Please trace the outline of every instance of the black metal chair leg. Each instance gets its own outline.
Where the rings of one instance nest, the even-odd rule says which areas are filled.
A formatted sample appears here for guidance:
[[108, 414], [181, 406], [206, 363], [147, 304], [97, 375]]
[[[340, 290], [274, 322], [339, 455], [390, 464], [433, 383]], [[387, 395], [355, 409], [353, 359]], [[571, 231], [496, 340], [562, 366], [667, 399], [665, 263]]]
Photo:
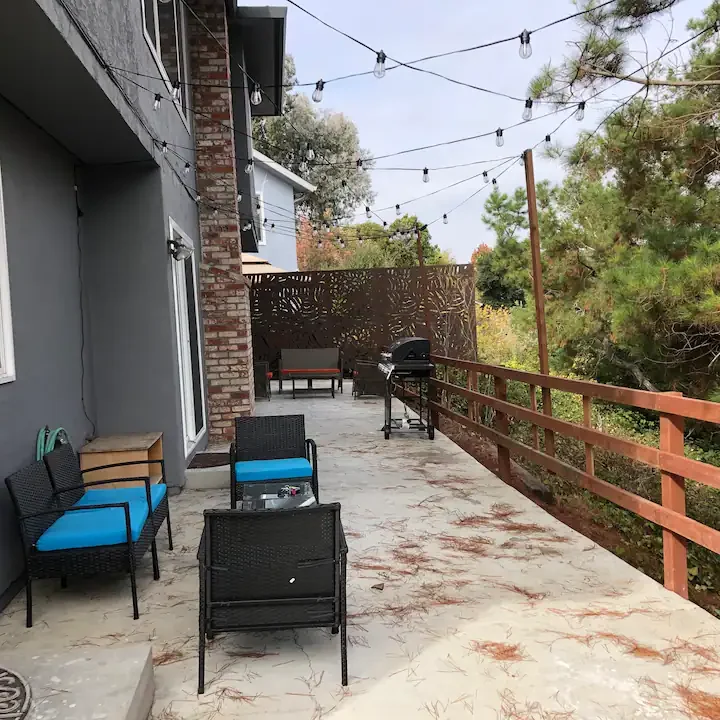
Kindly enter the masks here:
[[335, 382], [334, 378], [332, 379], [331, 380], [331, 392], [332, 398], [335, 398]]
[[341, 662], [342, 686], [348, 686], [347, 651], [347, 621], [346, 586], [346, 556], [343, 556], [341, 568], [341, 585], [340, 589], [341, 595]]
[[151, 551], [153, 567], [153, 576], [155, 580], [160, 580], [160, 573], [158, 557], [157, 548], [155, 539], [152, 540], [151, 547]]
[[133, 610], [133, 619], [139, 619], [139, 613], [135, 567], [134, 555], [130, 551], [129, 561], [130, 559], [130, 571], [131, 587]]
[[205, 635], [203, 619], [203, 609], [201, 608], [200, 612], [199, 635], [198, 657], [199, 661], [198, 676], [198, 694], [204, 694], [205, 688], [204, 676], [205, 664]]
[[67, 578], [67, 576], [61, 576], [61, 587], [62, 589], [66, 589], [68, 585]]
[[26, 582], [26, 627], [31, 629], [32, 625], [32, 595], [31, 578], [27, 575]]
[[292, 383], [292, 398], [295, 399], [296, 399], [295, 388], [295, 381], [293, 378]]
[[173, 547], [172, 532], [171, 528], [170, 511], [168, 505], [168, 512], [166, 520], [167, 526], [168, 539], [169, 549], [171, 552], [174, 548]]

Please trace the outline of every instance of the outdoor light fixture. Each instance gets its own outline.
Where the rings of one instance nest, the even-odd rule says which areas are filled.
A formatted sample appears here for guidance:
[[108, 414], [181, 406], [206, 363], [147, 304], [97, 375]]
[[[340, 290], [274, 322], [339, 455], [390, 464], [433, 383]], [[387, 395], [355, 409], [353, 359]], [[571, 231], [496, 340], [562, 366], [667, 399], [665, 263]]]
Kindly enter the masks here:
[[525, 165], [525, 155], [524, 153], [520, 155], [519, 159], [519, 163], [521, 167], [524, 167]]
[[522, 113], [522, 118], [524, 121], [528, 121], [532, 119], [532, 115], [533, 101], [530, 97], [525, 102], [525, 106]]
[[492, 179], [492, 183], [495, 187], [497, 185], [497, 181], [496, 178], [494, 178]]
[[382, 50], [377, 53], [376, 60], [376, 64], [373, 73], [376, 78], [380, 79], [384, 77], [386, 73], [385, 63], [387, 58], [385, 54]]
[[159, 93], [156, 93], [154, 99], [153, 108], [156, 112], [159, 108], [161, 103], [162, 97]]
[[344, 178], [341, 182], [341, 187], [346, 188], [347, 186], [347, 182]]
[[184, 174], [187, 175], [190, 173], [191, 167], [190, 163], [188, 162], [186, 162], [184, 166]]
[[521, 45], [520, 44], [519, 54], [522, 59], [527, 59], [531, 57], [532, 53], [532, 49], [531, 45], [530, 40], [531, 31], [523, 30], [519, 37]]
[[425, 183], [429, 183], [430, 179], [429, 174], [429, 170], [426, 166], [423, 170], [423, 182]]
[[241, 193], [238, 193], [237, 197], [237, 201], [238, 205], [242, 200], [242, 196], [243, 197]]
[[183, 261], [189, 258], [194, 253], [194, 248], [192, 244], [187, 242], [181, 237], [174, 237], [167, 241], [168, 252], [176, 261]]
[[447, 214], [443, 214], [443, 224], [446, 224], [446, 226], [449, 222]]
[[299, 163], [298, 168], [299, 172], [305, 174], [303, 173], [307, 173], [308, 169], [308, 165], [306, 161], [304, 160], [303, 160]]
[[487, 171], [483, 171], [482, 175], [483, 177], [484, 182], [487, 183], [489, 182], [489, 176]]
[[399, 217], [401, 216], [401, 212], [400, 205], [398, 204], [396, 204], [395, 209], [396, 216]]
[[243, 225], [242, 230], [244, 231], [248, 231], [252, 229], [252, 225], [251, 222], [247, 222]]
[[323, 92], [325, 84], [323, 80], [319, 80], [316, 84], [315, 89], [312, 94], [312, 100], [317, 103], [321, 102], [323, 98]]
[[575, 114], [576, 120], [580, 122], [584, 119], [585, 113], [585, 105], [586, 105], [585, 101], [579, 101], [578, 108]]
[[308, 144], [305, 156], [307, 161], [310, 162], [314, 161], [315, 156], [315, 152], [310, 144], [308, 142]]
[[248, 159], [245, 169], [245, 173], [249, 175], [253, 172], [254, 167], [254, 163], [252, 159], [250, 159], [249, 161]]
[[166, 140], [161, 143], [161, 150], [163, 155], [167, 155], [168, 147]]
[[369, 206], [366, 206], [365, 211], [366, 216], [369, 220], [370, 219], [372, 218], [372, 214], [371, 210]]
[[178, 101], [180, 94], [180, 84], [179, 80], [175, 80], [172, 87], [171, 96], [173, 101]]
[[358, 159], [356, 162], [357, 171], [360, 172], [362, 172], [363, 168], [363, 161], [362, 159]]
[[496, 131], [496, 145], [497, 147], [501, 147], [504, 145], [504, 141], [503, 130], [502, 128], [498, 128]]
[[544, 143], [546, 150], [550, 150], [552, 147], [552, 142], [551, 135], [547, 134], [544, 139]]
[[260, 85], [257, 83], [255, 83], [251, 94], [250, 101], [252, 105], [256, 106], [261, 104], [262, 100], [262, 95]]

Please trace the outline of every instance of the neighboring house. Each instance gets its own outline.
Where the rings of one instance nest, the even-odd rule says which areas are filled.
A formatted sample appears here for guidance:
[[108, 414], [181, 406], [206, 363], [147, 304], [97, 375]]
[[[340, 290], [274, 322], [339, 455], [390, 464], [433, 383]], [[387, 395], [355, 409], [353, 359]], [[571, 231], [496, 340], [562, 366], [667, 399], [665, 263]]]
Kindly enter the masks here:
[[255, 208], [259, 215], [257, 225], [259, 230], [258, 251], [270, 264], [289, 272], [298, 270], [295, 223], [295, 204], [302, 196], [315, 191], [316, 187], [254, 149]]
[[[244, 170], [252, 155], [250, 115], [278, 115], [281, 109], [285, 24], [285, 8], [240, 8], [231, 0], [8, 0], [0, 5], [0, 437], [0, 609], [11, 596], [23, 569], [16, 525], [4, 483], [5, 477], [34, 458], [34, 438], [40, 426], [65, 427], [76, 449], [93, 435], [162, 430], [168, 485], [182, 486], [186, 467], [197, 450], [232, 433], [232, 416], [254, 411], [248, 287], [242, 275], [241, 250], [257, 251], [257, 219], [253, 213], [254, 181]], [[266, 89], [259, 106], [248, 103], [248, 75]]]
[[287, 272], [283, 269], [272, 265], [265, 259], [254, 253], [242, 253], [243, 272], [244, 276], [262, 274], [274, 274]]

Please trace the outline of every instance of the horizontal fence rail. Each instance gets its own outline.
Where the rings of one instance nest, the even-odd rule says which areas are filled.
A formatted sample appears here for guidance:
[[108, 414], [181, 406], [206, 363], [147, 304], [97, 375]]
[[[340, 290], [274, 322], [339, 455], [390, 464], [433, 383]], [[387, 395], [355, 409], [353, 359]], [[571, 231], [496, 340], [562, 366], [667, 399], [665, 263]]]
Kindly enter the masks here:
[[[720, 531], [687, 517], [685, 509], [685, 477], [720, 490], [720, 468], [684, 457], [684, 421], [688, 418], [720, 424], [720, 404], [682, 397], [681, 393], [658, 393], [568, 379], [442, 356], [432, 355], [437, 377], [431, 379], [429, 405], [434, 413], [448, 418], [496, 444], [498, 451], [498, 465], [500, 478], [510, 483], [510, 456], [515, 455], [537, 464], [595, 494], [660, 526], [663, 530], [665, 587], [687, 598], [687, 539], [720, 554]], [[657, 411], [660, 415], [660, 449], [601, 432], [592, 427], [592, 399]], [[595, 476], [595, 448], [601, 448], [658, 469], [661, 477], [662, 505], [641, 497]], [[537, 388], [561, 391], [581, 395], [583, 400], [583, 425], [552, 417], [551, 413], [538, 411], [535, 393]], [[554, 434], [579, 440], [585, 447], [585, 469], [581, 470], [555, 457]], [[529, 408], [507, 401], [507, 381], [523, 382], [529, 386], [531, 400]], [[510, 436], [509, 419], [531, 423], [533, 445], [529, 446]], [[467, 372], [465, 387], [447, 381], [448, 367]], [[479, 376], [493, 377], [494, 395], [477, 391]], [[482, 406], [495, 412], [494, 428], [479, 422]], [[467, 416], [449, 406], [452, 395], [467, 400]], [[538, 427], [545, 431], [545, 451], [540, 449]]]

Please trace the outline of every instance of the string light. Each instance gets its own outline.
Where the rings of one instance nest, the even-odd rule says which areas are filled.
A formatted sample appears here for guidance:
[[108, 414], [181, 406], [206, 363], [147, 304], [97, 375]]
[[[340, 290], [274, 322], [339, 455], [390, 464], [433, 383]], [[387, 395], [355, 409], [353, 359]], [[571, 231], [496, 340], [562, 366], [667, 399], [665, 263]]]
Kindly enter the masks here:
[[496, 131], [496, 145], [497, 147], [501, 147], [504, 145], [504, 141], [503, 130], [502, 128], [498, 128]]
[[238, 193], [237, 196], [237, 201], [238, 205], [242, 200], [242, 196], [243, 197], [241, 193]]
[[304, 161], [306, 160], [302, 160], [299, 164], [298, 168], [300, 173], [306, 173], [308, 170], [308, 166], [307, 162]]
[[427, 167], [426, 166], [423, 170], [423, 182], [425, 183], [429, 183], [430, 179], [429, 175], [429, 171]]
[[271, 223], [270, 227], [272, 231], [274, 228], [275, 230], [275, 223]]
[[387, 58], [384, 52], [381, 49], [377, 54], [375, 67], [373, 73], [376, 78], [381, 79], [385, 76], [386, 72], [385, 62]]
[[530, 97], [525, 102], [525, 106], [522, 113], [522, 118], [524, 121], [528, 121], [532, 119], [532, 115], [533, 101]]
[[315, 237], [319, 236], [318, 235], [318, 229], [315, 227], [313, 227], [312, 231], [312, 235]]
[[371, 210], [369, 206], [366, 206], [365, 211], [366, 216], [369, 220], [370, 219], [372, 218], [372, 214]]
[[483, 171], [482, 175], [483, 177], [484, 182], [487, 183], [489, 182], [489, 176], [487, 171]]
[[325, 83], [321, 78], [316, 84], [315, 89], [312, 94], [312, 100], [317, 103], [321, 102], [323, 98], [323, 94]]
[[172, 87], [171, 96], [173, 101], [178, 101], [180, 96], [180, 82], [177, 80], [175, 80]]
[[184, 166], [184, 173], [185, 175], [189, 175], [191, 168], [191, 166], [189, 162], [186, 162]]
[[443, 214], [443, 224], [447, 225], [449, 222], [447, 214]]
[[163, 155], [167, 155], [168, 150], [168, 146], [166, 141], [163, 141], [161, 144], [161, 150]]
[[257, 201], [256, 204], [256, 210], [259, 212], [261, 209], [261, 205], [259, 201]]
[[363, 170], [363, 160], [359, 158], [356, 162], [356, 167], [358, 172], [362, 172]]
[[317, 247], [318, 249], [322, 249], [323, 247], [323, 242], [321, 238], [319, 241], [318, 239]]
[[255, 83], [251, 95], [250, 100], [252, 105], [257, 106], [261, 104], [262, 100], [262, 95], [260, 85], [257, 83]]
[[387, 221], [383, 221], [383, 230], [386, 231], [388, 227], [388, 225]]
[[551, 135], [547, 134], [545, 137], [544, 141], [544, 145], [546, 149], [546, 150], [550, 150], [552, 147], [552, 142]]
[[245, 173], [249, 175], [252, 174], [254, 167], [254, 162], [251, 158], [250, 160], [248, 160], [246, 165], [245, 168]]
[[161, 103], [162, 97], [159, 93], [156, 93], [154, 97], [153, 109], [156, 111], [159, 109]]
[[308, 162], [312, 162], [315, 158], [315, 152], [310, 144], [308, 143], [306, 152], [305, 157]]
[[263, 222], [263, 225], [266, 229], [268, 224], [268, 220], [266, 217]]
[[575, 112], [576, 120], [580, 122], [583, 120], [585, 115], [585, 106], [586, 104], [584, 100], [579, 102], [577, 111]]
[[339, 239], [339, 245], [341, 249], [344, 249], [345, 247], [345, 242], [343, 238], [341, 236]]
[[251, 230], [252, 226], [250, 222], [248, 222], [244, 224], [242, 228], [243, 231], [247, 231]]
[[401, 215], [401, 211], [400, 206], [401, 205], [397, 204], [395, 206], [395, 213], [397, 217], [400, 217]]
[[496, 178], [493, 178], [492, 180], [492, 184], [495, 186], [497, 186], [497, 182]]
[[346, 188], [347, 186], [347, 182], [344, 178], [341, 182], [341, 187]]
[[531, 32], [526, 29], [519, 35], [521, 46], [520, 44], [519, 54], [522, 59], [527, 59], [531, 57], [532, 53], [532, 49], [530, 41]]
[[520, 155], [519, 159], [519, 163], [520, 167], [524, 167], [525, 165], [525, 157], [524, 153]]

